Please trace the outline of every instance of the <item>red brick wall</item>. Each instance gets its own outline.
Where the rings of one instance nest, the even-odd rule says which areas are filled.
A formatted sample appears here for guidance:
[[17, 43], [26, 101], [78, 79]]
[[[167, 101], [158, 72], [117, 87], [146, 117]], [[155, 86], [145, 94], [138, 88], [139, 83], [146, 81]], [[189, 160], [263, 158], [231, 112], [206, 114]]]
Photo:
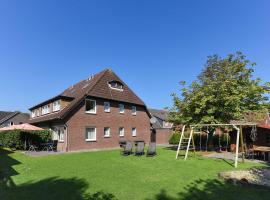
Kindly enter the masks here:
[[159, 144], [168, 144], [169, 142], [170, 137], [173, 133], [174, 132], [170, 129], [156, 129], [156, 143]]
[[[150, 138], [150, 126], [149, 117], [144, 107], [140, 106], [136, 106], [137, 108], [137, 115], [132, 115], [131, 110], [132, 105], [124, 103], [125, 107], [125, 113], [123, 114], [119, 113], [119, 103], [110, 101], [110, 113], [104, 112], [104, 102], [109, 100], [90, 98], [96, 100], [97, 106], [97, 114], [89, 114], [85, 113], [85, 106], [83, 101], [77, 110], [72, 113], [66, 122], [68, 128], [67, 132], [68, 138], [68, 151], [84, 150], [91, 149], [98, 149], [119, 147], [119, 140], [122, 139], [133, 141], [135, 140], [142, 139], [147, 143], [149, 142]], [[96, 127], [96, 141], [85, 141], [85, 129], [87, 126]], [[104, 138], [104, 127], [110, 127], [110, 138]], [[125, 131], [124, 137], [119, 137], [119, 127], [124, 127]], [[137, 129], [137, 137], [131, 137], [131, 130], [133, 127]]]

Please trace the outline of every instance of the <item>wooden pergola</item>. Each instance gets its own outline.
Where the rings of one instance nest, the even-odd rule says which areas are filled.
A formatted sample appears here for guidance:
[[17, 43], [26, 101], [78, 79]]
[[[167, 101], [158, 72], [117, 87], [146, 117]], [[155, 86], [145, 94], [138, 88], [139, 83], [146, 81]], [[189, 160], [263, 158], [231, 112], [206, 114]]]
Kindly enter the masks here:
[[[243, 143], [243, 136], [242, 127], [245, 126], [255, 126], [258, 124], [254, 123], [234, 123], [230, 124], [196, 124], [190, 125], [191, 129], [191, 136], [193, 133], [195, 128], [200, 127], [198, 128], [207, 127], [226, 127], [230, 126], [234, 128], [237, 132], [236, 141], [236, 152], [234, 164], [234, 166], [236, 169], [238, 164], [239, 146], [239, 142], [241, 142], [241, 151], [244, 152]], [[188, 144], [187, 150], [185, 155], [185, 159], [186, 161], [187, 157], [189, 145]], [[184, 133], [185, 125], [184, 125], [182, 130], [182, 134]], [[244, 162], [244, 157], [242, 157], [242, 162]], [[177, 154], [178, 156], [179, 150], [179, 149], [178, 147]], [[242, 141], [239, 141], [240, 140]]]

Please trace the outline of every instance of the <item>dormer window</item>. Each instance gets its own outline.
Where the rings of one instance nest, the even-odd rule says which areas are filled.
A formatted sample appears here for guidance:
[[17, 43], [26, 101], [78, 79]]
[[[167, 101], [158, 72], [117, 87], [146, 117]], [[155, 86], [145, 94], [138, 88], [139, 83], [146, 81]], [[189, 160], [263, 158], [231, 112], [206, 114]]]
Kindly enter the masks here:
[[42, 113], [40, 114], [44, 115], [50, 113], [50, 109], [49, 105], [46, 105], [42, 107]]
[[33, 119], [36, 115], [35, 110], [32, 110], [31, 112], [31, 116]]
[[56, 100], [58, 101], [54, 101], [53, 104], [53, 111], [56, 112], [54, 111], [59, 111], [61, 106], [60, 101], [61, 100]]
[[112, 81], [108, 83], [110, 88], [113, 89], [114, 89], [118, 90], [123, 91], [123, 84], [121, 82], [117, 81]]

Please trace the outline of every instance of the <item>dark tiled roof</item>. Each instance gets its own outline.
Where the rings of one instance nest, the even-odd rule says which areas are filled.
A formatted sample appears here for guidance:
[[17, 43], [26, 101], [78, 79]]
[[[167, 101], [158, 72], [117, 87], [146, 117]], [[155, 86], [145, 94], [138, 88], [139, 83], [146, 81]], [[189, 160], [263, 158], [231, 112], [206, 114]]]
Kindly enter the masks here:
[[[86, 96], [90, 96], [108, 99], [139, 105], [145, 106], [144, 102], [140, 98], [110, 69], [107, 69], [103, 71], [93, 76], [92, 76], [85, 80], [83, 80], [72, 86], [67, 89], [57, 96], [49, 100], [51, 100], [60, 97], [72, 98], [73, 99], [68, 106], [67, 106], [62, 110], [58, 112], [38, 117], [39, 118], [30, 119], [30, 123], [34, 123], [56, 119], [62, 119], [67, 116], [69, 112], [79, 104]], [[123, 85], [123, 91], [119, 91], [114, 89], [111, 89], [107, 83], [111, 81], [120, 81]], [[48, 99], [45, 103], [49, 103]], [[43, 104], [38, 104], [39, 107]], [[34, 106], [34, 108], [38, 106]]]
[[19, 113], [18, 111], [12, 112], [0, 111], [0, 124], [1, 124], [8, 120]]
[[160, 124], [160, 120], [163, 121], [166, 121], [167, 118], [169, 113], [167, 110], [150, 109], [149, 109], [147, 110], [150, 112], [151, 116], [156, 118], [161, 119], [159, 120], [157, 120], [156, 123], [152, 124], [152, 127], [155, 128], [163, 128], [163, 124], [161, 122]]
[[160, 119], [164, 121], [166, 121], [167, 118], [169, 113], [167, 110], [150, 109], [148, 109], [151, 115]]

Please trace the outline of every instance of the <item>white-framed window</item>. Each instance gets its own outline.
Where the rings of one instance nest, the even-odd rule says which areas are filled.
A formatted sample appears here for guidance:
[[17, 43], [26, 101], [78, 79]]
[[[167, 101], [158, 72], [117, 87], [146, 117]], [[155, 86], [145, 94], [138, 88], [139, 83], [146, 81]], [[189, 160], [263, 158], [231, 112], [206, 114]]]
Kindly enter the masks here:
[[125, 112], [125, 108], [124, 104], [119, 104], [119, 113], [124, 113]]
[[135, 137], [136, 137], [137, 133], [136, 132], [136, 128], [132, 128], [132, 136]]
[[124, 127], [120, 127], [119, 130], [119, 135], [120, 137], [124, 137]]
[[104, 102], [104, 112], [110, 112], [110, 102]]
[[56, 100], [58, 101], [54, 101], [53, 104], [53, 111], [59, 111], [61, 107], [60, 102], [60, 100]]
[[65, 132], [65, 131], [64, 127], [62, 127], [58, 128], [60, 127], [53, 129], [53, 140], [57, 140], [61, 142], [64, 142]]
[[112, 81], [108, 83], [110, 88], [113, 89], [120, 90], [118, 91], [123, 91], [123, 84], [118, 81]]
[[86, 130], [85, 140], [88, 141], [96, 141], [96, 128], [94, 127], [87, 127]]
[[132, 106], [132, 115], [136, 115], [137, 109], [136, 111], [136, 106]]
[[32, 118], [36, 117], [36, 113], [35, 110], [32, 110], [31, 112], [31, 116]]
[[110, 137], [110, 128], [109, 127], [105, 127], [104, 130], [104, 137]]
[[50, 106], [48, 105], [46, 105], [42, 107], [42, 115], [47, 114], [50, 112], [49, 108], [50, 110]]
[[40, 116], [40, 110], [38, 108], [36, 111], [36, 115], [37, 117]]
[[96, 101], [94, 100], [86, 99], [85, 102], [85, 112], [87, 113], [96, 114]]

